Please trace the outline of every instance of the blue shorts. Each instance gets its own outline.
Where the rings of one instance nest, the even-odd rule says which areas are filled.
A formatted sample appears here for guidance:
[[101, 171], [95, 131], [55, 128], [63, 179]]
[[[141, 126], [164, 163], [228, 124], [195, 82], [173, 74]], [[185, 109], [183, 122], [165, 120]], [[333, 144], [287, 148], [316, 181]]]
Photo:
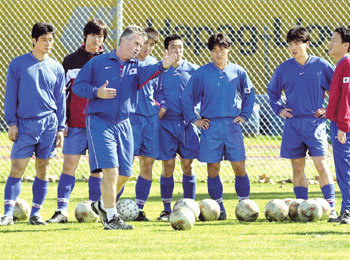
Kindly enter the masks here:
[[134, 156], [138, 156], [140, 155], [155, 158], [159, 156], [159, 122], [158, 113], [153, 116], [147, 117], [138, 114], [134, 114], [130, 117], [130, 121], [132, 126], [134, 141]]
[[68, 135], [64, 138], [64, 142], [63, 146], [62, 153], [68, 155], [85, 155], [88, 148], [87, 134], [85, 128], [69, 127], [68, 130]]
[[160, 146], [159, 150], [160, 154], [157, 160], [167, 160], [174, 159], [177, 153], [184, 159], [194, 159], [198, 157], [199, 147], [199, 141], [198, 132], [196, 126], [192, 124], [186, 125], [184, 121], [178, 120], [166, 120], [162, 119], [160, 122], [159, 140]]
[[211, 119], [209, 129], [201, 131], [200, 148], [198, 160], [202, 162], [211, 163], [216, 163], [222, 161], [223, 158], [229, 161], [242, 161], [246, 159], [245, 150], [241, 125], [233, 122], [234, 118], [222, 118], [218, 119]]
[[48, 115], [40, 118], [34, 119], [19, 119], [18, 124], [18, 138], [13, 144], [11, 154], [11, 159], [20, 159], [32, 157], [34, 153], [37, 158], [45, 160], [54, 157], [56, 154], [55, 150], [57, 133], [58, 129], [58, 123], [56, 113], [52, 113]]
[[326, 119], [323, 119], [311, 117], [303, 117], [301, 118], [293, 118], [285, 120], [282, 137], [281, 150], [280, 154], [282, 158], [294, 159], [301, 158], [305, 157], [308, 149], [310, 156], [326, 156], [328, 153], [328, 145], [326, 127]]
[[126, 176], [132, 176], [133, 154], [133, 138], [131, 125], [129, 119], [119, 122], [113, 122], [94, 115], [89, 115], [86, 119], [89, 154], [90, 170], [93, 171], [97, 169], [102, 169], [119, 167], [119, 175]]

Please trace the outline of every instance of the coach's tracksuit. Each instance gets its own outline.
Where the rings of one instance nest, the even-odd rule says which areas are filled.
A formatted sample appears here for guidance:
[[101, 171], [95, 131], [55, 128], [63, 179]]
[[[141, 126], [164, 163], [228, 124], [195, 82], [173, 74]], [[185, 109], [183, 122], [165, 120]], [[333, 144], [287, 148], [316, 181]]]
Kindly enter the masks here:
[[[228, 61], [227, 65], [222, 71], [212, 62], [201, 67], [194, 73], [187, 85], [182, 96], [182, 102], [184, 109], [185, 122], [193, 122], [198, 119], [193, 109], [198, 102], [201, 102], [200, 113], [201, 118], [206, 118], [210, 120], [210, 124], [209, 129], [201, 131], [200, 149], [198, 159], [203, 162], [212, 163], [216, 163], [221, 161], [223, 157], [227, 160], [232, 161], [240, 161], [245, 160], [245, 151], [241, 126], [233, 121], [238, 115], [247, 121], [252, 112], [255, 98], [253, 86], [245, 70], [241, 67]], [[222, 198], [223, 188], [219, 176], [212, 178], [208, 178], [208, 191], [211, 198], [217, 201], [220, 205], [221, 211], [225, 211]], [[236, 176], [235, 187], [239, 200], [244, 199], [249, 197], [250, 187], [248, 175], [241, 176]], [[238, 97], [239, 93], [242, 99], [241, 108], [238, 105]]]
[[[350, 60], [350, 56], [346, 56], [338, 62], [332, 80], [329, 95], [329, 102], [326, 114], [326, 117], [331, 120], [331, 125], [330, 134], [333, 147], [333, 151], [335, 166], [337, 181], [342, 194], [342, 198], [341, 213], [345, 210], [350, 210], [350, 132]], [[337, 139], [337, 134], [339, 129], [344, 132], [346, 132], [346, 144], [341, 144]]]
[[[132, 131], [129, 119], [129, 115], [135, 111], [137, 96], [137, 90], [145, 85], [150, 80], [163, 71], [162, 63], [160, 62], [154, 65], [148, 65], [141, 62], [136, 59], [132, 59], [122, 62], [116, 55], [116, 49], [109, 53], [97, 56], [88, 62], [80, 71], [73, 87], [73, 90], [78, 96], [90, 99], [87, 114], [87, 125], [89, 148], [94, 150], [95, 157], [90, 159], [90, 170], [119, 167], [120, 175], [129, 176], [132, 174], [133, 151], [133, 140]], [[97, 89], [105, 83], [107, 79], [109, 83], [107, 88], [115, 88], [117, 93], [115, 97], [110, 99], [102, 99], [97, 97]]]

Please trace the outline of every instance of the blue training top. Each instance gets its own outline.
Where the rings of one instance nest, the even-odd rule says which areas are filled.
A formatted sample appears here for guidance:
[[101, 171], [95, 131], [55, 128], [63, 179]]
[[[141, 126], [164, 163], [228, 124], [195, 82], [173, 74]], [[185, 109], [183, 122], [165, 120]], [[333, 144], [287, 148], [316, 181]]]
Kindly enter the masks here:
[[156, 98], [158, 102], [160, 102], [161, 106], [166, 109], [166, 113], [164, 114], [163, 119], [177, 119], [184, 120], [183, 112], [183, 108], [181, 102], [181, 97], [184, 90], [192, 74], [200, 67], [185, 60], [176, 68], [172, 66], [159, 77], [159, 83], [156, 92]]
[[[154, 91], [158, 82], [158, 78], [157, 78], [150, 80], [142, 89], [137, 92], [137, 102], [135, 114], [139, 114], [144, 116], [147, 117], [152, 116], [158, 113], [160, 107], [158, 103], [156, 101], [154, 97]], [[140, 63], [144, 63], [146, 65], [150, 65], [158, 63], [157, 59], [149, 55], [148, 55], [145, 60], [141, 61], [140, 62]]]
[[[314, 56], [310, 56], [306, 63], [303, 66], [296, 62], [294, 58], [289, 59], [277, 67], [268, 85], [267, 91], [270, 99], [270, 103], [273, 110], [277, 115], [285, 108], [289, 108], [292, 109], [291, 114], [294, 116], [313, 116], [316, 110], [322, 107], [325, 95], [325, 90], [329, 91], [330, 85], [334, 70], [334, 67], [329, 62], [322, 58]], [[281, 98], [282, 91], [284, 89], [287, 101], [285, 105]]]
[[[233, 118], [240, 116], [246, 120], [248, 119], [252, 112], [255, 99], [255, 96], [253, 86], [245, 70], [239, 65], [228, 62], [227, 66], [222, 71], [212, 62], [199, 68], [193, 75], [188, 83], [182, 96], [182, 102], [184, 109], [185, 122], [194, 122], [197, 118], [193, 108], [201, 101], [200, 116], [208, 119], [229, 117]], [[242, 100], [241, 109], [238, 105], [238, 92], [240, 95]]]
[[5, 113], [5, 120], [8, 125], [16, 125], [19, 119], [39, 118], [47, 115], [53, 112], [56, 113], [58, 121], [58, 130], [63, 130], [65, 127], [66, 104], [65, 89], [65, 75], [64, 70], [61, 64], [52, 58], [48, 57], [42, 61], [38, 61], [31, 53], [27, 53], [12, 60], [9, 66], [7, 75], [5, 101], [4, 107]]
[[[135, 59], [131, 59], [123, 62], [116, 55], [116, 49], [109, 53], [103, 54], [95, 57], [83, 66], [77, 77], [73, 86], [73, 90], [78, 96], [90, 99], [87, 112], [88, 115], [97, 115], [106, 119], [118, 122], [128, 119], [130, 114], [135, 112], [137, 96], [137, 90], [141, 88], [160, 73], [164, 70], [161, 61], [153, 65], [148, 65]], [[109, 99], [102, 99], [97, 97], [97, 91], [107, 80], [110, 82], [107, 88], [113, 88], [117, 90], [116, 97]]]

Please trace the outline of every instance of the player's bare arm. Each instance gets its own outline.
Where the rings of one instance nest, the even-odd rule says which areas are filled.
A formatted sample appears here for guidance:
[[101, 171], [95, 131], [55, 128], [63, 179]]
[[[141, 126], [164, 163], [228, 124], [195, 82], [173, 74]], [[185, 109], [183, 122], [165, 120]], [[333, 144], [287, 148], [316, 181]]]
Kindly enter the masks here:
[[64, 139], [64, 131], [62, 130], [63, 131], [58, 131], [57, 136], [56, 147], [62, 147]]
[[193, 123], [197, 126], [203, 129], [204, 130], [210, 129], [209, 128], [210, 124], [210, 120], [206, 118], [201, 118], [199, 119], [198, 119]]
[[107, 87], [109, 83], [107, 79], [106, 81], [102, 86], [98, 88], [97, 95], [99, 98], [106, 99], [110, 99], [115, 97], [116, 95], [116, 89], [111, 88], [107, 88]]
[[293, 116], [291, 113], [292, 109], [286, 108], [285, 108], [279, 113], [279, 117], [280, 116], [285, 119], [288, 118], [292, 118]]
[[232, 121], [235, 123], [236, 123], [240, 124], [245, 122], [245, 119], [240, 116], [238, 116]]
[[320, 108], [316, 110], [314, 114], [314, 117], [319, 118], [325, 118], [326, 110], [326, 108]]
[[18, 130], [17, 125], [12, 125], [10, 126], [9, 127], [8, 132], [8, 136], [10, 140], [14, 142], [15, 141], [17, 140], [18, 136]]

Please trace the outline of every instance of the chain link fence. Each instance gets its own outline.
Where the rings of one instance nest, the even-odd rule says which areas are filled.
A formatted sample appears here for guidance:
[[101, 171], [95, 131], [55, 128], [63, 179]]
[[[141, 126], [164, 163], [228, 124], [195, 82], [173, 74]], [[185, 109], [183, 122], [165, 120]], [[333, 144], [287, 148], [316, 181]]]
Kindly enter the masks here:
[[[13, 58], [31, 50], [31, 29], [34, 23], [41, 21], [52, 23], [56, 28], [56, 42], [51, 56], [61, 62], [66, 55], [76, 50], [83, 41], [82, 31], [86, 22], [93, 18], [103, 19], [109, 27], [109, 35], [104, 46], [105, 52], [114, 49], [117, 45], [117, 5], [121, 3], [123, 28], [128, 25], [152, 26], [160, 32], [161, 39], [152, 56], [160, 59], [163, 54], [162, 42], [167, 35], [174, 33], [182, 35], [185, 42], [184, 56], [188, 60], [199, 65], [203, 65], [211, 61], [210, 53], [206, 48], [206, 42], [210, 34], [217, 32], [226, 32], [233, 42], [229, 60], [244, 67], [247, 71], [255, 87], [257, 97], [252, 118], [244, 126], [247, 161], [247, 170], [251, 179], [265, 181], [269, 179], [276, 181], [291, 178], [291, 167], [289, 161], [279, 158], [279, 148], [283, 123], [281, 119], [274, 115], [268, 103], [266, 92], [266, 86], [275, 68], [289, 57], [285, 40], [286, 33], [295, 24], [303, 25], [310, 30], [312, 39], [310, 50], [311, 54], [330, 59], [327, 55], [328, 40], [334, 28], [340, 25], [349, 26], [348, 1], [336, 0], [317, 0], [301, 1], [273, 0], [269, 1], [259, 0], [238, 0], [234, 1], [220, 0], [141, 0], [93, 0], [0, 0], [0, 133], [0, 180], [4, 182], [10, 170], [10, 155], [11, 145], [7, 137], [7, 127], [3, 117], [3, 106], [7, 67]], [[50, 175], [59, 177], [63, 161], [60, 149], [58, 155], [51, 163]], [[85, 178], [89, 175], [88, 160], [84, 155], [77, 171], [77, 178]], [[224, 161], [221, 168], [221, 176], [224, 181], [232, 181], [234, 177], [230, 164]], [[206, 180], [206, 165], [196, 161], [193, 165], [199, 180]], [[312, 161], [308, 158], [306, 168], [307, 178], [313, 178], [317, 173], [313, 166]], [[30, 160], [25, 176], [34, 176], [34, 160]], [[161, 162], [155, 162], [154, 178], [159, 178], [161, 171]], [[176, 179], [181, 180], [181, 168], [177, 165], [175, 175]], [[135, 160], [133, 175], [137, 176], [139, 169], [137, 160]], [[334, 169], [330, 149], [329, 163], [334, 175]]]

